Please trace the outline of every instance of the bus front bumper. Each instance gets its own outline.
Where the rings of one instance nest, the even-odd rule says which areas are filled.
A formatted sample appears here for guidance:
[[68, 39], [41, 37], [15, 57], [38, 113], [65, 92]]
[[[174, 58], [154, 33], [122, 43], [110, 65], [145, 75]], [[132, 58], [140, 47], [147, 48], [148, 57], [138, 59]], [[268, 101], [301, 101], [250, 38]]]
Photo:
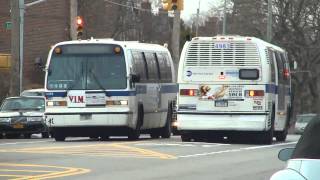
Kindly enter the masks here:
[[90, 111], [86, 110], [82, 111], [67, 112], [63, 111], [51, 111], [45, 112], [46, 122], [49, 127], [79, 127], [84, 126], [82, 127], [93, 126], [108, 126], [113, 127], [117, 126], [126, 127], [133, 127], [134, 125], [132, 121], [133, 117], [133, 112], [128, 109], [123, 109], [120, 111]]
[[269, 112], [249, 113], [242, 112], [240, 113], [224, 113], [202, 112], [178, 111], [177, 114], [178, 130], [205, 130], [228, 131], [264, 131], [270, 128]]

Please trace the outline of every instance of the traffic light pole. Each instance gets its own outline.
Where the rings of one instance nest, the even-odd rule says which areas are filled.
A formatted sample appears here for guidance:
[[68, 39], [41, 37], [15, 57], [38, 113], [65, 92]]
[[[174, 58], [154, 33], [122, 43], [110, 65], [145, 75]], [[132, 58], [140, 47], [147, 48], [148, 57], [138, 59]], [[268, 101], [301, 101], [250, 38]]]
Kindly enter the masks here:
[[76, 22], [78, 14], [77, 12], [78, 2], [77, 0], [70, 0], [70, 36], [72, 40], [76, 40], [77, 38], [77, 31]]
[[24, 0], [19, 0], [19, 13], [20, 17], [19, 28], [19, 37], [20, 41], [19, 48], [20, 54], [19, 52], [20, 58], [19, 76], [19, 89], [20, 95], [23, 89], [23, 71], [24, 53], [23, 49], [24, 47], [24, 13], [25, 9]]
[[15, 96], [19, 95], [20, 88], [19, 83], [20, 79], [19, 78], [19, 74], [21, 66], [19, 62], [20, 62], [20, 11], [20, 0], [11, 0], [11, 19], [12, 23], [11, 40], [11, 47], [12, 63], [10, 73], [10, 82], [9, 95], [11, 96]]
[[175, 10], [174, 13], [173, 25], [173, 29], [171, 41], [171, 48], [173, 57], [174, 65], [176, 72], [177, 72], [180, 55], [180, 12], [179, 10]]

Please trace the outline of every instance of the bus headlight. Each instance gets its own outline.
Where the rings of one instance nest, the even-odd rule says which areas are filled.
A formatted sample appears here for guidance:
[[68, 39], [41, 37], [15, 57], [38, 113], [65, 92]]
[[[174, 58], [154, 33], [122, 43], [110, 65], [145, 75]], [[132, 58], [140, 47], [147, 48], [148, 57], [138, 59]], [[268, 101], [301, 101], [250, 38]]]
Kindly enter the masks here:
[[67, 106], [67, 102], [65, 101], [47, 101], [47, 106], [52, 106], [50, 107], [55, 106]]
[[106, 101], [106, 105], [108, 106], [115, 105], [128, 105], [128, 100], [109, 100], [111, 101]]
[[11, 120], [11, 118], [0, 118], [0, 122], [10, 122]]

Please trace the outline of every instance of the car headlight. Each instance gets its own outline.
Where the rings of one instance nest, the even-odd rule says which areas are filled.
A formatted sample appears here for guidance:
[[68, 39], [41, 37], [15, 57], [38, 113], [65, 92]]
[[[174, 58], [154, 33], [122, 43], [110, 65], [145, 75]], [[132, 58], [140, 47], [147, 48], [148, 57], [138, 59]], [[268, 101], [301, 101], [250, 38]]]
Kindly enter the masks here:
[[43, 118], [41, 117], [27, 117], [27, 121], [30, 122], [34, 122], [43, 121]]
[[11, 120], [12, 119], [7, 117], [5, 118], [0, 118], [0, 122], [10, 122]]

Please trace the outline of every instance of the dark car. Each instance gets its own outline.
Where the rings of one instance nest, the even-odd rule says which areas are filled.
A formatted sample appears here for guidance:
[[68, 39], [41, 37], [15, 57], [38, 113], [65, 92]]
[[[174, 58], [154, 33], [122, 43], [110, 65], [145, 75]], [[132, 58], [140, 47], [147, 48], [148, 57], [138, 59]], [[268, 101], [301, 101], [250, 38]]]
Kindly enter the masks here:
[[0, 133], [1, 135], [5, 134], [7, 138], [17, 138], [23, 134], [25, 138], [30, 138], [32, 134], [41, 133], [43, 138], [48, 138], [49, 136], [48, 129], [44, 121], [43, 117], [45, 109], [45, 101], [44, 97], [26, 97], [23, 96], [19, 97], [12, 97], [6, 98], [3, 102], [1, 106], [0, 113]]
[[310, 121], [306, 127], [295, 148], [287, 148], [280, 151], [278, 156], [281, 161], [287, 161], [287, 167], [283, 170], [279, 171], [272, 176], [270, 180], [300, 180], [320, 180], [320, 175], [319, 171], [320, 167], [320, 145], [319, 141], [320, 135], [320, 119], [319, 115]]

